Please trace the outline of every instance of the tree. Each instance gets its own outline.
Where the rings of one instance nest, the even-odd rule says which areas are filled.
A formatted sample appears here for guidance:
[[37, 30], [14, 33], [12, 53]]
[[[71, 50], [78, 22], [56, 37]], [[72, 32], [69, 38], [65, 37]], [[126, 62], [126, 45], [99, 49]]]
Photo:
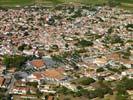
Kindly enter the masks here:
[[123, 94], [125, 95], [118, 93], [116, 95], [116, 100], [128, 100], [128, 94]]
[[37, 89], [36, 94], [39, 99], [43, 94], [42, 91], [41, 93], [39, 89]]
[[93, 42], [92, 41], [84, 40], [85, 39], [81, 40], [77, 43], [76, 44], [77, 46], [86, 47], [94, 45], [93, 44]]
[[132, 29], [133, 28], [133, 24], [129, 24], [126, 26], [127, 30], [130, 30], [130, 27]]
[[70, 46], [66, 43], [65, 46], [67, 48]]
[[35, 87], [36, 89], [38, 85], [38, 83], [37, 82], [27, 82], [26, 85]]
[[95, 80], [93, 78], [85, 77], [81, 79], [80, 82], [82, 85], [90, 85], [90, 84], [95, 82]]
[[[118, 83], [117, 87], [117, 91], [120, 92], [124, 91], [128, 90], [132, 90], [133, 88], [133, 79], [129, 79], [126, 77], [124, 78]], [[125, 92], [123, 92], [123, 93], [124, 93]]]
[[23, 44], [19, 46], [18, 49], [18, 50], [23, 51], [27, 45], [25, 44]]
[[61, 55], [54, 55], [52, 56], [51, 56], [54, 61], [58, 62], [62, 62], [63, 58]]
[[71, 16], [72, 18], [81, 17], [82, 16], [82, 12], [81, 14], [82, 10], [80, 9], [79, 9], [73, 13], [75, 14]]
[[121, 71], [119, 69], [115, 68], [108, 67], [108, 70], [113, 71], [111, 72], [121, 73]]
[[104, 38], [103, 42], [109, 44], [109, 43], [114, 44], [118, 43], [123, 44], [124, 42], [122, 38], [120, 36], [116, 35], [106, 35]]
[[71, 90], [63, 86], [62, 85], [61, 87], [57, 88], [56, 92], [57, 90], [57, 93], [62, 93], [66, 95], [69, 94], [73, 93]]
[[97, 69], [96, 72], [101, 72], [105, 71], [103, 67], [101, 67]]
[[122, 51], [121, 53], [123, 58], [126, 59], [130, 59], [128, 58], [132, 55], [131, 54], [130, 50], [125, 50], [127, 51]]
[[125, 77], [117, 84], [116, 89], [117, 91], [116, 100], [128, 100], [128, 96], [129, 98], [127, 91], [128, 90], [132, 90], [133, 88], [133, 79], [129, 79], [126, 77]]
[[77, 87], [78, 91], [76, 92], [75, 92], [74, 96], [79, 96], [77, 97], [84, 96], [88, 96], [89, 95], [89, 91], [88, 90], [83, 88], [84, 87], [78, 86]]
[[98, 79], [100, 83], [104, 81], [105, 80], [103, 76], [99, 76]]
[[8, 69], [10, 66], [10, 65], [12, 58], [6, 55], [7, 56], [4, 56], [3, 62], [6, 66]]
[[127, 67], [123, 65], [122, 64], [119, 68], [119, 70], [123, 71], [127, 69]]
[[30, 96], [31, 92], [29, 89], [26, 94], [29, 94]]
[[108, 94], [113, 94], [113, 92], [111, 88], [107, 87], [98, 87], [100, 88], [96, 88], [95, 90], [90, 91], [89, 98], [92, 98], [90, 99], [98, 97], [103, 98], [105, 94], [110, 93]]
[[112, 35], [111, 42], [112, 44], [119, 43], [124, 43], [123, 39], [119, 36], [118, 35], [114, 35], [113, 37]]
[[113, 27], [111, 27], [108, 29], [108, 33], [111, 34], [113, 31]]
[[58, 45], [53, 45], [52, 44], [51, 49], [53, 49], [57, 51], [59, 50], [59, 49]]
[[17, 55], [11, 56], [5, 55], [3, 59], [3, 63], [4, 63], [7, 69], [13, 67], [15, 67], [19, 69], [19, 67], [20, 69], [22, 65], [27, 61], [27, 57], [21, 55]]

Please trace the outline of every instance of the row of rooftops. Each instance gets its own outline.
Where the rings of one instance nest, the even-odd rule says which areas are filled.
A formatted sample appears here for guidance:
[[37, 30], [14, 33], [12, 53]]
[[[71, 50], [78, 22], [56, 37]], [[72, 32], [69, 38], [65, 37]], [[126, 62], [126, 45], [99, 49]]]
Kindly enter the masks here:
[[[34, 54], [39, 50], [34, 50], [33, 48], [38, 48], [40, 44], [43, 44], [43, 49], [45, 49], [50, 46], [54, 44], [58, 45], [58, 46], [62, 52], [63, 51], [67, 42], [63, 40], [60, 34], [67, 34], [70, 36], [69, 34], [74, 35], [75, 33], [79, 33], [80, 35], [79, 36], [88, 32], [88, 28], [90, 28], [92, 32], [100, 34], [104, 34], [107, 33], [108, 29], [113, 26], [114, 27], [120, 26], [124, 27], [124, 23], [128, 24], [132, 22], [132, 18], [131, 14], [126, 14], [125, 14], [123, 10], [118, 11], [117, 12], [115, 8], [113, 8], [104, 7], [97, 11], [98, 12], [94, 15], [88, 16], [87, 15], [75, 18], [75, 19], [71, 21], [67, 20], [68, 14], [67, 16], [67, 11], [63, 10], [58, 11], [61, 12], [59, 13], [55, 13], [59, 10], [52, 12], [48, 11], [50, 10], [43, 9], [35, 10], [34, 8], [31, 10], [24, 9], [20, 10], [15, 10], [11, 9], [6, 11], [1, 10], [0, 13], [1, 22], [0, 20], [1, 26], [0, 25], [1, 33], [4, 34], [5, 40], [1, 41], [3, 45], [0, 45], [4, 48], [0, 50], [2, 55], [3, 54], [7, 54], [20, 53], [19, 51], [18, 53], [17, 47], [23, 44], [32, 45], [32, 50], [22, 52], [25, 54], [29, 54], [30, 55]], [[123, 28], [121, 30], [117, 29], [117, 31], [123, 35], [129, 32]], [[55, 27], [54, 25], [50, 25], [46, 22], [50, 20], [54, 20]], [[70, 44], [69, 42], [70, 48], [74, 48], [73, 43], [72, 41]], [[56, 19], [55, 15], [56, 16], [60, 16], [62, 18], [60, 19]], [[6, 37], [7, 34], [11, 35], [11, 37]], [[118, 19], [115, 19], [111, 17], [118, 17]], [[121, 14], [121, 16], [117, 15], [116, 14], [116, 13]], [[35, 44], [38, 40], [39, 44]], [[42, 23], [45, 25], [40, 25], [40, 23]], [[130, 37], [130, 34], [126, 35]], [[6, 47], [7, 44], [10, 47]], [[128, 15], [128, 19], [126, 16]], [[38, 55], [38, 53], [36, 53], [36, 55]], [[125, 37], [126, 36], [122, 37], [125, 38]], [[74, 8], [77, 9], [79, 8]], [[37, 16], [35, 17], [32, 16]], [[6, 41], [11, 41], [9, 42]]]
[[[63, 85], [68, 86], [66, 80], [71, 79], [77, 79], [75, 73], [78, 73], [80, 78], [85, 76], [90, 77], [96, 79], [97, 76], [104, 76], [106, 80], [119, 80], [123, 76], [127, 75], [132, 76], [132, 67], [133, 63], [131, 57], [133, 54], [132, 50], [130, 50], [131, 54], [130, 58], [126, 59], [122, 58], [122, 54], [114, 51], [118, 46], [122, 51], [133, 45], [130, 43], [125, 43], [124, 41], [124, 46], [118, 43], [116, 44], [107, 44], [102, 42], [106, 35], [118, 35], [125, 41], [132, 39], [132, 34], [130, 30], [127, 30], [126, 25], [133, 23], [133, 18], [132, 14], [126, 11], [120, 9], [112, 8], [105, 6], [103, 7], [96, 7], [97, 9], [93, 11], [86, 9], [74, 8], [74, 11], [71, 12], [71, 9], [62, 9], [53, 11], [49, 9], [40, 9], [42, 8], [37, 9], [33, 8], [25, 9], [24, 8], [20, 9], [16, 9], [0, 10], [0, 55], [2, 56], [6, 54], [11, 55], [17, 54], [22, 55], [34, 55], [40, 59], [35, 59], [27, 62], [26, 67], [28, 67], [35, 70], [35, 71], [25, 75], [26, 77], [21, 80], [25, 81], [29, 81], [33, 82], [36, 81], [40, 83], [41, 79], [55, 84], [59, 84]], [[58, 68], [53, 67], [56, 63], [50, 60], [47, 61], [41, 57], [45, 55], [49, 55], [50, 56], [54, 54], [60, 55], [67, 51], [72, 52], [75, 50], [79, 50], [83, 49], [74, 45], [82, 39], [93, 41], [93, 46], [85, 47], [84, 48], [87, 52], [80, 54], [82, 60], [75, 63], [79, 66], [79, 71], [75, 71], [74, 66], [70, 65], [70, 62], [74, 62], [72, 58], [67, 57], [68, 63], [65, 65], [59, 65]], [[96, 69], [100, 67], [104, 67], [108, 64], [114, 68], [117, 65], [123, 65], [130, 69], [124, 71], [120, 74], [115, 74], [109, 71], [102, 72], [100, 73], [96, 73]], [[29, 87], [14, 86], [13, 88], [15, 93], [21, 91], [25, 93], [25, 90], [28, 91]], [[0, 81], [0, 85], [1, 87], [6, 79], [1, 72]], [[18, 71], [14, 68], [7, 71], [12, 75]], [[25, 49], [21, 51], [17, 49], [24, 44], [27, 45]], [[74, 17], [78, 10], [82, 10], [81, 16]], [[101, 38], [95, 39], [90, 39], [90, 37], [96, 35], [101, 36]], [[53, 45], [57, 45], [60, 50], [55, 50], [51, 49]], [[0, 67], [0, 71], [2, 72], [6, 69], [4, 67]], [[108, 30], [113, 27], [112, 33], [108, 33]], [[28, 46], [31, 46], [31, 48], [27, 49]], [[68, 43], [68, 47], [64, 46]], [[69, 84], [70, 88], [73, 85]], [[104, 46], [107, 45], [108, 47]], [[49, 52], [52, 51], [52, 53]], [[90, 70], [93, 69], [93, 71]]]

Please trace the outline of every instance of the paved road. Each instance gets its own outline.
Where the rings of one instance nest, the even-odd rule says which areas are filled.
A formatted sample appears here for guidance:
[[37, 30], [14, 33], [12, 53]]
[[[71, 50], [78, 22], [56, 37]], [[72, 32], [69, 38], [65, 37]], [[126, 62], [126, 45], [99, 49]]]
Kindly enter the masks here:
[[8, 95], [11, 90], [12, 89], [14, 84], [16, 80], [15, 79], [13, 74], [11, 77], [12, 78], [11, 81], [10, 86], [9, 84], [8, 89], [5, 94], [6, 95]]

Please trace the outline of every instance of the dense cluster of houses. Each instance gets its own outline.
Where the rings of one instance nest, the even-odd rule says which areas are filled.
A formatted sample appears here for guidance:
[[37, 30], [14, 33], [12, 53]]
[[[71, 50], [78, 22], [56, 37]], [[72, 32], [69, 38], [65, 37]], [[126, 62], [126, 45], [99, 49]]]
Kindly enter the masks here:
[[[133, 36], [132, 31], [133, 31], [133, 27], [127, 27], [133, 23], [133, 17], [131, 13], [127, 11], [121, 9], [111, 8], [106, 6], [102, 7], [87, 7], [68, 5], [70, 6], [61, 6], [61, 9], [55, 8], [55, 9], [39, 7], [28, 7], [16, 9], [1, 9], [0, 12], [0, 62], [0, 88], [7, 89], [6, 93], [11, 94], [13, 99], [16, 100], [26, 99], [37, 100], [39, 93], [50, 94], [48, 93], [54, 94], [58, 91], [55, 91], [55, 86], [65, 86], [73, 91], [77, 91], [77, 86], [71, 83], [71, 81], [79, 78], [86, 77], [90, 77], [96, 80], [100, 77], [104, 78], [107, 81], [114, 81], [121, 80], [125, 76], [133, 79], [133, 47], [132, 40]], [[15, 67], [13, 67], [7, 70], [6, 66], [2, 62], [3, 56], [7, 54], [10, 55], [26, 55], [35, 56], [36, 58], [32, 60], [28, 60], [25, 64], [23, 70], [17, 71]], [[77, 46], [76, 44], [83, 40], [88, 40], [93, 42], [93, 46]], [[67, 57], [61, 58], [63, 61], [59, 63], [52, 58], [54, 56], [61, 56], [66, 52], [68, 53]], [[110, 43], [110, 41], [116, 41], [117, 39], [113, 40], [109, 40], [107, 36], [114, 37], [119, 37], [117, 38], [124, 42], [117, 41], [116, 43]], [[71, 57], [71, 54], [76, 51], [78, 51], [78, 56]], [[53, 96], [49, 95], [48, 100], [53, 100]], [[45, 100], [45, 95], [41, 98]], [[120, 70], [120, 69], [124, 67], [124, 70]], [[102, 67], [102, 71], [97, 71], [101, 69]]]

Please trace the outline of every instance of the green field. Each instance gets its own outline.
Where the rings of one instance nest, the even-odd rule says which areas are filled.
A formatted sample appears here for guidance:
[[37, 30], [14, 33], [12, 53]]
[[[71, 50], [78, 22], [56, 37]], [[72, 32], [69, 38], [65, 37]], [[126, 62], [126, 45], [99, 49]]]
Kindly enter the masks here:
[[0, 6], [7, 6], [11, 7], [9, 6], [13, 7], [19, 5], [21, 6], [33, 4], [35, 1], [36, 0], [0, 0]]
[[76, 3], [91, 4], [102, 4], [106, 2], [108, 0], [0, 0], [0, 6], [13, 6], [18, 5], [23, 6], [24, 5], [39, 4], [53, 4], [68, 3], [72, 2]]
[[116, 1], [124, 3], [133, 3], [133, 0], [116, 0]]
[[[89, 4], [94, 5], [98, 4], [102, 5], [103, 4], [107, 4], [108, 0], [0, 0], [0, 6], [13, 7], [20, 5], [20, 6], [31, 5], [35, 4], [50, 5], [54, 5], [64, 3], [70, 3], [71, 2], [76, 3]], [[133, 0], [115, 0], [116, 2], [120, 2], [121, 4], [120, 8], [121, 7], [131, 9], [133, 9]]]

